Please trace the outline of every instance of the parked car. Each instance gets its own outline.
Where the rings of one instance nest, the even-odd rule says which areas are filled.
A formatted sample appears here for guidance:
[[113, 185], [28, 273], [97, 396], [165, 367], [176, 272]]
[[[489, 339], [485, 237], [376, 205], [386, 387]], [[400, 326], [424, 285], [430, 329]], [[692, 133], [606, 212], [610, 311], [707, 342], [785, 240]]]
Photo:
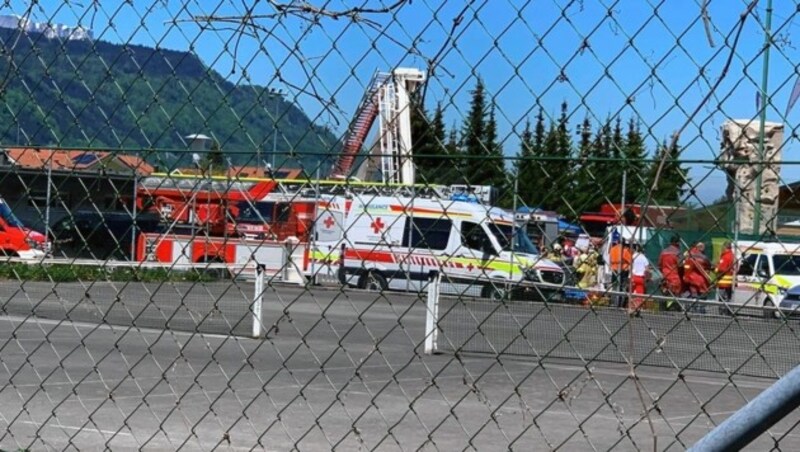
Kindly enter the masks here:
[[43, 234], [29, 228], [21, 221], [17, 218], [7, 203], [0, 197], [0, 255], [7, 256], [17, 256], [28, 259], [37, 259], [45, 256], [50, 250], [50, 245]]
[[[70, 214], [55, 223], [51, 229], [51, 234], [55, 249], [54, 254], [58, 256], [103, 259], [130, 259], [133, 234], [133, 220], [129, 212], [110, 212], [100, 213], [93, 211], [79, 211]], [[149, 232], [158, 232], [160, 228], [160, 215], [152, 213], [141, 213], [136, 215], [136, 233]]]

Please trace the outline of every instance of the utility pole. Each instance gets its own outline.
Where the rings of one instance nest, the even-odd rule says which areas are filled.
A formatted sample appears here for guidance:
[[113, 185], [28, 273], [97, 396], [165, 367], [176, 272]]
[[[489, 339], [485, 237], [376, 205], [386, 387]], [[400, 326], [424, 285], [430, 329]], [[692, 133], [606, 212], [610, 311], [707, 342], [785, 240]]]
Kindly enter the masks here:
[[273, 119], [273, 136], [272, 157], [271, 162], [273, 170], [276, 168], [277, 136], [278, 136], [278, 120], [280, 101], [282, 97], [283, 91], [279, 89], [270, 89], [270, 96], [275, 103], [275, 111]]
[[755, 209], [753, 229], [753, 234], [760, 234], [760, 228], [762, 209], [761, 201], [763, 161], [766, 156], [765, 151], [765, 134], [766, 108], [769, 103], [768, 86], [769, 64], [769, 58], [771, 43], [772, 0], [768, 0], [766, 9], [765, 28], [764, 55], [762, 71], [762, 80], [760, 94], [760, 114], [758, 158], [757, 171], [755, 185]]

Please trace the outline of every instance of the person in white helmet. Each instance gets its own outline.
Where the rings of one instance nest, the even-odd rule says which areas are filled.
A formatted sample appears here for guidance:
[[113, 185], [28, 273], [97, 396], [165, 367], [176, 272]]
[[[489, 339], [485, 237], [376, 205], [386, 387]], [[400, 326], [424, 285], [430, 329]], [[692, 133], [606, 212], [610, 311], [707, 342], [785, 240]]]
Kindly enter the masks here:
[[562, 246], [558, 243], [555, 243], [552, 248], [551, 252], [548, 254], [547, 258], [552, 261], [558, 263], [562, 262], [563, 258], [562, 250], [563, 250]]
[[646, 283], [650, 277], [650, 262], [644, 254], [640, 245], [635, 243], [632, 246], [634, 252], [631, 265], [631, 292], [635, 295], [631, 297], [628, 310], [629, 313], [636, 313], [641, 310], [644, 303], [644, 297], [636, 296], [645, 294], [646, 290]]

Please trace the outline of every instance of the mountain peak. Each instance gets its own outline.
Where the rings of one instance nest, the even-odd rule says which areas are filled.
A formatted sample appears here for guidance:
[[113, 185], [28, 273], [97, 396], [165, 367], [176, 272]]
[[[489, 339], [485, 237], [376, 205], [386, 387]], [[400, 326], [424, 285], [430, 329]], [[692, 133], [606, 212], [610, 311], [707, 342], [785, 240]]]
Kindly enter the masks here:
[[89, 41], [93, 40], [93, 31], [79, 26], [70, 26], [62, 24], [56, 24], [44, 22], [35, 22], [18, 15], [0, 15], [0, 28], [19, 30], [29, 33], [41, 33], [46, 37], [52, 39], [57, 38], [63, 40], [85, 40]]

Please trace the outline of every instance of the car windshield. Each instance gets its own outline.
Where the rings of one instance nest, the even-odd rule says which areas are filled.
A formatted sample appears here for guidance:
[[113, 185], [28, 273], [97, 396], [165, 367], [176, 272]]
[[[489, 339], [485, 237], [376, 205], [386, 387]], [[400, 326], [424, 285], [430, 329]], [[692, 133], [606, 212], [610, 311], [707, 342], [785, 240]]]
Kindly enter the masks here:
[[775, 273], [781, 275], [800, 275], [800, 255], [775, 255], [773, 258], [773, 262], [775, 269]]
[[515, 228], [509, 225], [501, 225], [490, 223], [489, 226], [504, 251], [510, 251], [529, 254], [538, 254], [537, 250], [526, 234], [525, 229], [519, 227]]
[[269, 223], [273, 221], [273, 217], [274, 203], [270, 202], [270, 203], [259, 202], [255, 203], [243, 202], [239, 204], [239, 207], [238, 221], [243, 222], [262, 222]]
[[25, 228], [24, 224], [16, 217], [8, 205], [4, 202], [0, 202], [0, 217], [2, 217], [5, 222], [11, 226], [18, 228]]

